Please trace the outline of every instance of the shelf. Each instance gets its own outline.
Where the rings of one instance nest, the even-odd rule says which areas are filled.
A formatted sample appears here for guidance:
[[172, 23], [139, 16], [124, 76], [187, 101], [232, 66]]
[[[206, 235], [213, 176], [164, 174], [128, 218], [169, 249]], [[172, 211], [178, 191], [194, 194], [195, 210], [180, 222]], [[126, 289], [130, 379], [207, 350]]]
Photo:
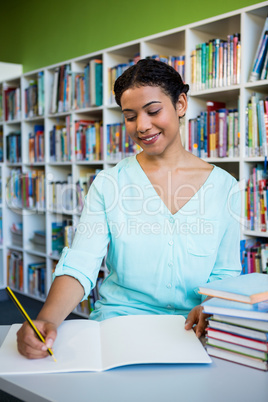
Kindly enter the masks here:
[[263, 237], [268, 238], [268, 232], [256, 231], [248, 230], [244, 230], [242, 233], [247, 236], [258, 237]]

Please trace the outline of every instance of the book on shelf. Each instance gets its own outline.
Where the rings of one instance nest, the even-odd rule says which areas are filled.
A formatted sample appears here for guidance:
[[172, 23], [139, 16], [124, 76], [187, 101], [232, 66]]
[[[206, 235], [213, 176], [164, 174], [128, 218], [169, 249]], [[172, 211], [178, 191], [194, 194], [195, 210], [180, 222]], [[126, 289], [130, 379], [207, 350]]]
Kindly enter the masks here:
[[53, 77], [51, 91], [50, 110], [50, 114], [67, 112], [70, 108], [69, 93], [69, 89], [70, 81], [67, 79], [71, 71], [71, 64], [65, 64], [55, 68], [53, 73]]
[[43, 116], [45, 113], [45, 92], [44, 75], [44, 71], [39, 71], [41, 72], [38, 72], [37, 80], [38, 96], [38, 114], [39, 116]]
[[256, 51], [254, 58], [253, 65], [250, 75], [249, 80], [251, 82], [258, 80], [263, 76], [267, 75], [267, 63], [265, 66], [266, 55], [267, 57], [268, 43], [268, 18], [267, 16], [262, 30], [262, 31], [258, 45]]
[[41, 71], [37, 73], [36, 78], [30, 80], [28, 88], [26, 88], [24, 93], [25, 105], [25, 118], [31, 118], [39, 116], [43, 116], [45, 111], [44, 108], [44, 90], [45, 92], [44, 85], [44, 73], [45, 72]]
[[232, 35], [227, 35], [226, 41], [220, 38], [212, 39], [206, 42], [198, 43], [191, 53], [191, 87], [193, 91], [197, 91], [239, 84], [240, 80], [241, 52], [240, 33], [235, 33]]
[[44, 125], [34, 125], [33, 130], [33, 132], [29, 133], [29, 147], [28, 145], [29, 151], [29, 162], [31, 163], [40, 162], [44, 162], [45, 149], [44, 148]]
[[50, 162], [62, 162], [71, 161], [71, 116], [66, 116], [65, 120], [65, 124], [58, 124], [54, 125], [52, 129], [49, 133], [50, 157]]
[[253, 304], [268, 300], [268, 275], [260, 273], [252, 273], [248, 274], [242, 275], [235, 277], [228, 277], [223, 279], [210, 282], [203, 286], [199, 286], [199, 293], [204, 295], [226, 299], [240, 302]]
[[[102, 371], [121, 366], [135, 364], [173, 364], [177, 363], [210, 364], [211, 360], [193, 330], [184, 330], [185, 318], [179, 315], [128, 315], [111, 318], [100, 322], [91, 320], [67, 320], [58, 327], [58, 334], [53, 347], [58, 364], [51, 364], [51, 358], [32, 360], [22, 357], [17, 350], [16, 334], [21, 324], [13, 324], [4, 341], [0, 350], [0, 374], [29, 374], [59, 372], [92, 371]], [[68, 351], [71, 346], [72, 352], [72, 360]]]
[[101, 59], [92, 59], [89, 63], [90, 69], [89, 74], [89, 78], [90, 86], [89, 84], [90, 94], [90, 105], [93, 106], [100, 106], [102, 105], [103, 93], [103, 63]]
[[21, 133], [22, 132], [18, 131], [16, 132], [12, 132], [7, 135], [6, 142], [6, 157], [8, 162], [11, 163], [21, 163]]
[[260, 156], [267, 156], [268, 125], [268, 103], [267, 98], [263, 99], [258, 99], [256, 94], [254, 92], [250, 98], [247, 104], [245, 112], [246, 119], [245, 134], [245, 155], [249, 157]]
[[28, 82], [30, 83], [29, 84], [28, 88], [26, 88], [24, 92], [25, 106], [24, 111], [25, 109], [25, 117], [27, 118], [31, 118], [37, 116], [38, 116], [38, 93], [37, 80], [32, 80]]
[[60, 222], [52, 222], [51, 225], [51, 245], [52, 255], [56, 257], [59, 257], [61, 253], [64, 246], [64, 229], [67, 224], [68, 226], [68, 224], [67, 220], [64, 220]]
[[35, 262], [37, 263], [32, 263], [28, 264], [27, 272], [28, 276], [28, 293], [37, 297], [45, 298], [46, 294], [46, 263], [44, 262]]
[[23, 271], [23, 257], [22, 253], [17, 251], [9, 250], [7, 254], [7, 282], [10, 287], [18, 290], [23, 291], [24, 282]]
[[21, 98], [20, 100], [21, 95], [20, 88], [18, 87], [11, 87], [7, 85], [4, 85], [4, 100], [5, 120], [8, 121], [15, 120], [19, 120], [21, 117]]
[[72, 243], [75, 233], [75, 227], [72, 225], [66, 225], [64, 228], [64, 247], [72, 248], [71, 247]]

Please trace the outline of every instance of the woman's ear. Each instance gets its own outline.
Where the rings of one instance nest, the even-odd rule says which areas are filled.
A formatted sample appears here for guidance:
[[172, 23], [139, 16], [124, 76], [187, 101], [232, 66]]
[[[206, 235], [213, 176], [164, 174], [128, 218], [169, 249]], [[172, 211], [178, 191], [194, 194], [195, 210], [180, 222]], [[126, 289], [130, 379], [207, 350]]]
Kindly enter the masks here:
[[176, 109], [179, 117], [183, 117], [185, 115], [187, 108], [188, 104], [187, 97], [185, 93], [181, 93], [179, 96], [179, 98], [176, 105]]

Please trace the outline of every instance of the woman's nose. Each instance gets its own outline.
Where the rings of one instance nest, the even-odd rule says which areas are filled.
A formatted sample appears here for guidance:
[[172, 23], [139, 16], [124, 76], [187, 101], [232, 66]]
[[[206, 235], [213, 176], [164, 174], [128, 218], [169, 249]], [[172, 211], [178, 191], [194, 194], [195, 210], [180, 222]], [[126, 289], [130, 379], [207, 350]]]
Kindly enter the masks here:
[[144, 133], [151, 128], [151, 120], [149, 116], [143, 115], [142, 116], [138, 116], [137, 121], [137, 131], [141, 133]]

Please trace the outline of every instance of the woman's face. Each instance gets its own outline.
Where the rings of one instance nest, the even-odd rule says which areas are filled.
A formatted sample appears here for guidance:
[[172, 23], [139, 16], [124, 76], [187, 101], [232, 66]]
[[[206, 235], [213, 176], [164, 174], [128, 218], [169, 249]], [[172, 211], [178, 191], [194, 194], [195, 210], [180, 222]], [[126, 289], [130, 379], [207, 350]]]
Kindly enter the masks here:
[[185, 114], [187, 106], [187, 99], [185, 94], [181, 94], [175, 108], [170, 97], [165, 94], [160, 86], [142, 86], [127, 89], [122, 95], [121, 100], [121, 105], [125, 120], [126, 130], [134, 142], [141, 146], [146, 154], [151, 155], [162, 155], [166, 153], [175, 146], [181, 147], [181, 143], [179, 129], [179, 118]]

